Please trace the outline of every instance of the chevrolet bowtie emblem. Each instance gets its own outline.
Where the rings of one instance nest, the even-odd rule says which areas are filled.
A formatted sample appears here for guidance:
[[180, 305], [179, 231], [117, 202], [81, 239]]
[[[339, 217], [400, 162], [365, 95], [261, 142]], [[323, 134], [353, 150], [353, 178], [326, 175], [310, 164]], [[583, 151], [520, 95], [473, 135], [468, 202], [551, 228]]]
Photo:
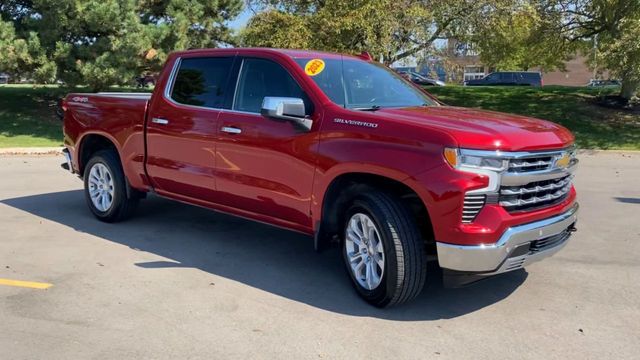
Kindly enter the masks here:
[[571, 158], [570, 157], [569, 153], [563, 153], [556, 161], [556, 167], [559, 168], [566, 168], [569, 166]]

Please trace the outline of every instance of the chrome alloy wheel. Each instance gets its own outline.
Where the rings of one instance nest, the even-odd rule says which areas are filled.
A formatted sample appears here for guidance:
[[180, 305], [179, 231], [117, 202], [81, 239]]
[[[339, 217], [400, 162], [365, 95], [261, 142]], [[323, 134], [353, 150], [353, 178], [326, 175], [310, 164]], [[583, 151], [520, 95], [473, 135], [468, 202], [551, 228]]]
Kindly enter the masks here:
[[114, 182], [112, 174], [104, 164], [96, 162], [90, 170], [88, 182], [88, 189], [91, 200], [96, 209], [102, 212], [108, 211], [111, 207], [113, 203], [115, 190], [114, 189]]
[[361, 213], [356, 213], [350, 219], [346, 230], [345, 243], [345, 250], [350, 269], [354, 277], [361, 286], [368, 290], [372, 290], [376, 288], [380, 285], [384, 273], [385, 263], [384, 250], [381, 238], [376, 225], [370, 217]]

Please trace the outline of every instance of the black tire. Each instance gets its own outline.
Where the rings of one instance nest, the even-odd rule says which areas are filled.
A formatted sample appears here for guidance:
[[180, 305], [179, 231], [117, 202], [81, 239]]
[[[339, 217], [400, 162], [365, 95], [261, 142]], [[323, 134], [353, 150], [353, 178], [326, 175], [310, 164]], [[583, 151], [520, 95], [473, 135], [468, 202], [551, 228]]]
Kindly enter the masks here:
[[[372, 190], [357, 196], [348, 209], [343, 220], [342, 253], [346, 269], [358, 294], [367, 302], [377, 307], [388, 307], [398, 305], [411, 300], [420, 294], [424, 286], [426, 278], [427, 259], [425, 246], [418, 227], [410, 211], [395, 197], [376, 191]], [[384, 248], [384, 267], [379, 285], [371, 290], [364, 287], [357, 281], [349, 263], [346, 244], [347, 230], [351, 217], [356, 214], [364, 214], [373, 220]]]
[[[113, 150], [101, 150], [94, 154], [86, 165], [84, 171], [84, 188], [85, 198], [90, 209], [94, 216], [100, 220], [109, 223], [122, 221], [130, 217], [134, 212], [139, 202], [139, 196], [131, 190], [131, 196], [127, 196], [127, 184], [121, 164], [118, 157]], [[105, 211], [100, 210], [94, 204], [91, 198], [89, 187], [89, 181], [91, 169], [98, 164], [102, 164], [107, 168], [113, 180], [113, 194], [111, 206]]]

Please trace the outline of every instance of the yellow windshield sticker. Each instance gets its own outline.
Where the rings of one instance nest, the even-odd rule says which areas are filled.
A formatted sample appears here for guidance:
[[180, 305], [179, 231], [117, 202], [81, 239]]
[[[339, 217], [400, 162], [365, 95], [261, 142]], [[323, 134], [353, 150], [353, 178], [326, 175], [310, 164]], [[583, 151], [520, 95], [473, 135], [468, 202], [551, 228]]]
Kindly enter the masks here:
[[313, 59], [309, 61], [308, 61], [305, 66], [305, 73], [310, 76], [315, 76], [319, 74], [323, 71], [325, 67], [325, 63], [323, 60], [319, 59]]

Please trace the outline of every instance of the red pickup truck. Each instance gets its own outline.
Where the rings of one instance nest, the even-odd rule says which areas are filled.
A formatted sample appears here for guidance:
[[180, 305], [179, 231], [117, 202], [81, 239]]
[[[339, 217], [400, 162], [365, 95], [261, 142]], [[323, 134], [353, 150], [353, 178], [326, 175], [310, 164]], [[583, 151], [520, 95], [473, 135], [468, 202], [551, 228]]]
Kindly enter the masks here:
[[563, 248], [575, 228], [578, 206], [572, 180], [577, 161], [571, 132], [551, 122], [495, 112], [447, 106], [370, 58], [319, 52], [266, 49], [206, 49], [172, 53], [152, 94], [99, 93], [95, 94], [69, 94], [63, 102], [66, 168], [83, 177], [87, 205], [97, 218], [110, 223], [130, 216], [139, 200], [150, 193], [312, 235], [317, 250], [339, 242], [347, 271], [357, 292], [369, 303], [381, 307], [403, 303], [419, 295], [426, 280], [427, 260], [437, 260], [447, 279], [477, 279], [522, 268]]

